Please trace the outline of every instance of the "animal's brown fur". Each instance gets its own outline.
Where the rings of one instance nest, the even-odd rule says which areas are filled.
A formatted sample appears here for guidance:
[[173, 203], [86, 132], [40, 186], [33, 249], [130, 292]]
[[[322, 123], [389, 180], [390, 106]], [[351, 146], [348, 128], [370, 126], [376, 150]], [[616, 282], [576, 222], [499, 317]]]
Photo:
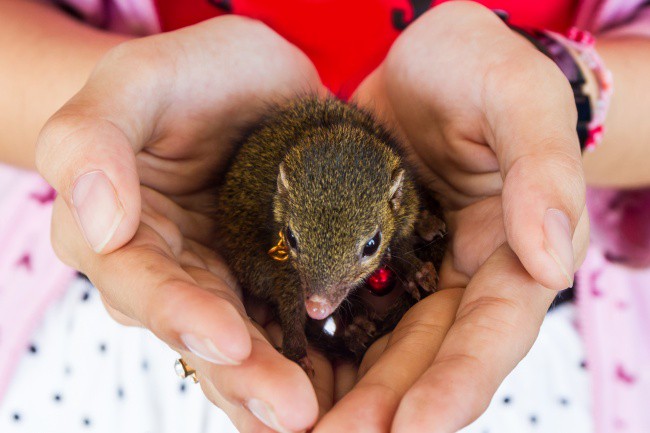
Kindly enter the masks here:
[[[436, 287], [422, 287], [415, 275], [423, 269], [422, 257], [439, 265], [442, 250], [440, 238], [433, 242], [419, 242], [414, 230], [422, 205], [411, 170], [406, 165], [395, 141], [370, 115], [350, 105], [331, 99], [324, 100], [308, 97], [277, 107], [245, 136], [218, 188], [215, 213], [216, 225], [215, 246], [225, 258], [247, 295], [263, 300], [273, 306], [284, 333], [283, 352], [289, 359], [306, 361], [306, 323], [305, 296], [318, 295], [336, 304], [392, 256], [398, 256], [392, 267], [400, 272], [401, 281], [418, 285], [426, 292]], [[291, 248], [289, 261], [274, 261], [267, 252], [278, 240], [278, 231], [286, 232], [289, 226], [297, 239], [297, 248]], [[383, 332], [392, 327], [417, 297], [411, 288], [412, 299], [399, 298], [399, 314], [389, 314], [381, 318], [395, 323], [374, 327]], [[371, 257], [361, 259], [360, 250], [379, 228], [382, 238], [378, 252]], [[367, 338], [359, 345], [359, 322], [357, 318], [353, 341], [342, 341], [355, 356], [372, 340]], [[435, 254], [414, 254], [415, 245], [426, 250], [435, 249]], [[440, 209], [434, 205], [434, 220], [439, 223]]]

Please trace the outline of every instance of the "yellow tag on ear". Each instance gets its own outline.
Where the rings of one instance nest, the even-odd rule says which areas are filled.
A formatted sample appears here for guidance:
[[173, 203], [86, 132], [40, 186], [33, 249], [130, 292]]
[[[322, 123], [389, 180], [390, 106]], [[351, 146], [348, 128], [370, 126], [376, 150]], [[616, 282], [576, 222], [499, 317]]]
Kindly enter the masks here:
[[280, 230], [279, 235], [280, 239], [277, 244], [268, 251], [268, 254], [275, 260], [280, 261], [284, 261], [288, 260], [289, 256], [289, 249], [286, 244], [283, 232]]

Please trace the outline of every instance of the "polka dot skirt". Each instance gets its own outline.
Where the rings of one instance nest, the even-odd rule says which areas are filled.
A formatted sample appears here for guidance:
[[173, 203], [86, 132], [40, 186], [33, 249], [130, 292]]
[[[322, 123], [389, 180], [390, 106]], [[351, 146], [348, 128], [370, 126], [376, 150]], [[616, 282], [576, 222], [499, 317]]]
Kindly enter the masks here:
[[105, 311], [96, 289], [83, 279], [78, 279], [70, 288], [63, 299], [51, 307], [26, 350], [5, 397], [0, 403], [0, 433], [73, 433], [77, 432], [110, 433], [196, 433], [200, 432], [231, 433], [237, 432], [224, 413], [207, 401], [198, 385], [180, 379], [175, 375], [173, 367], [177, 354], [147, 331], [139, 328], [128, 328], [115, 323]]
[[[95, 289], [85, 280], [79, 279], [70, 288], [63, 299], [51, 307], [42, 324], [25, 353], [4, 400], [0, 402], [0, 433], [73, 433], [78, 432], [111, 433], [231, 433], [236, 431], [224, 414], [205, 399], [198, 385], [177, 379], [172, 367], [177, 355], [146, 330], [118, 325], [106, 313]], [[539, 338], [529, 354], [507, 378], [499, 389], [486, 413], [462, 433], [589, 433], [593, 431], [590, 410], [588, 381], [581, 342], [573, 325], [574, 306], [566, 304], [550, 313], [541, 329]]]
[[541, 328], [539, 336], [529, 353], [503, 382], [494, 397], [487, 411], [473, 424], [461, 431], [464, 433], [594, 433], [594, 426], [591, 411], [590, 389], [586, 363], [584, 359], [584, 346], [574, 324], [576, 311], [574, 304], [567, 303], [551, 311], [547, 316]]

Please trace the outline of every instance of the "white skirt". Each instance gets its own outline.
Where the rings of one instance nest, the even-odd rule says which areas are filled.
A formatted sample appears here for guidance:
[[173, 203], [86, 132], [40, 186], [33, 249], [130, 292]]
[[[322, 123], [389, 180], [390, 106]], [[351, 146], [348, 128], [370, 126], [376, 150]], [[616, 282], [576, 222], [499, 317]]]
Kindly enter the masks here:
[[[124, 327], [114, 322], [105, 311], [95, 288], [85, 280], [77, 279], [63, 298], [50, 308], [18, 367], [7, 393], [0, 403], [0, 433], [229, 433], [237, 431], [225, 415], [204, 397], [200, 388], [189, 380], [183, 381], [174, 374], [173, 365], [178, 355], [145, 329]], [[572, 305], [563, 305], [549, 314], [530, 353], [506, 379], [496, 394], [487, 412], [472, 425], [464, 429], [463, 433], [591, 433], [593, 429], [591, 418], [588, 379], [584, 366], [584, 349], [574, 325], [574, 309]]]

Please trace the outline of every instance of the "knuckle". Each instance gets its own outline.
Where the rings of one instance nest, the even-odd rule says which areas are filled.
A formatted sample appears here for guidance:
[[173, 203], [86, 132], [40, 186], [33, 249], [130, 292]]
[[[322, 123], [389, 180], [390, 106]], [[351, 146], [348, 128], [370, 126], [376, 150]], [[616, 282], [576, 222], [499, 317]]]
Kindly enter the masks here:
[[53, 183], [56, 189], [59, 191], [63, 184], [70, 183], [56, 177], [61, 174], [57, 166], [62, 156], [72, 154], [64, 147], [68, 146], [67, 139], [76, 131], [78, 123], [77, 116], [67, 113], [65, 107], [49, 119], [41, 131], [37, 140], [35, 149], [36, 155], [35, 163], [38, 170], [49, 182]]

